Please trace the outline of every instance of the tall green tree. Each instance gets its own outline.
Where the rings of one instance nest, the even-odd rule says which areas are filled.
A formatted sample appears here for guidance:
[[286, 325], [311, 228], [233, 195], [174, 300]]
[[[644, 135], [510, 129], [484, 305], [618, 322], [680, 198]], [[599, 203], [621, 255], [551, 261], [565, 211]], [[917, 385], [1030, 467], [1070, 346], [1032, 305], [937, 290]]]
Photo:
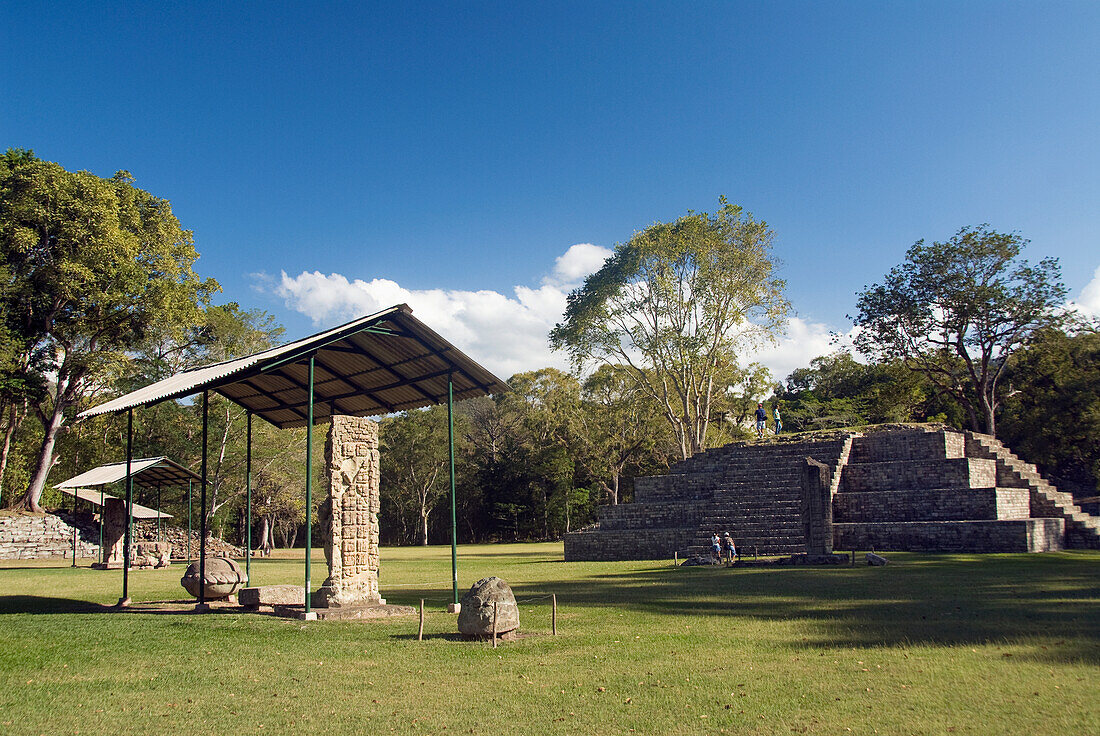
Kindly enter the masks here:
[[808, 367], [796, 369], [788, 377], [785, 384], [777, 387], [770, 403], [779, 402], [782, 407], [784, 425], [788, 431], [803, 431], [893, 422], [943, 421], [955, 425], [962, 424], [961, 411], [921, 374], [911, 370], [899, 361], [866, 364], [858, 361], [847, 351], [839, 351], [832, 354], [814, 358]]
[[429, 538], [429, 518], [436, 505], [449, 489], [449, 450], [447, 409], [441, 405], [407, 412], [385, 419], [380, 428], [380, 464], [382, 501], [393, 508], [402, 523], [410, 510], [416, 517], [416, 537], [421, 545], [427, 545]]
[[1045, 329], [1038, 332], [1028, 347], [1016, 355], [1006, 372], [1005, 382], [1009, 389], [1003, 403], [1003, 414], [1000, 427], [1004, 441], [1024, 458], [1037, 464], [1043, 472], [1062, 486], [1093, 491], [1100, 487], [1100, 328], [1094, 323], [1071, 331]]
[[625, 366], [637, 386], [657, 402], [676, 436], [684, 459], [705, 448], [715, 394], [730, 384], [738, 349], [750, 342], [776, 337], [790, 308], [783, 294], [784, 282], [776, 277], [770, 253], [773, 233], [765, 224], [723, 198], [716, 214], [690, 212], [672, 223], [655, 223], [618, 246], [602, 268], [569, 295], [564, 320], [549, 333], [552, 347], [567, 351], [577, 368], [602, 363]]
[[925, 376], [961, 405], [973, 430], [996, 434], [996, 411], [1000, 401], [999, 382], [1012, 355], [1028, 344], [1038, 329], [1063, 325], [1066, 317], [1060, 309], [1068, 292], [1060, 280], [1060, 269], [1056, 259], [1046, 257], [1033, 266], [1018, 257], [1027, 241], [1015, 233], [998, 233], [986, 225], [962, 228], [948, 242], [927, 244], [921, 239], [908, 250], [904, 263], [890, 270], [883, 283], [870, 286], [858, 295], [857, 314], [852, 320], [859, 329], [855, 343], [860, 352], [884, 360], [898, 359]]
[[612, 505], [620, 503], [620, 486], [623, 475], [631, 467], [667, 465], [667, 457], [674, 443], [660, 409], [648, 394], [640, 390], [625, 368], [618, 366], [602, 365], [583, 382], [582, 404], [579, 412], [583, 430], [580, 434], [586, 448], [582, 458], [587, 468]]
[[55, 163], [40, 161], [30, 151], [8, 150], [0, 159], [0, 257], [9, 270], [2, 309], [7, 328], [19, 336], [26, 355], [41, 355], [49, 380], [48, 399], [34, 406], [43, 427], [43, 437], [27, 491], [17, 505], [36, 511], [52, 464], [58, 435], [65, 421], [82, 400], [120, 374], [128, 352], [137, 347], [153, 325], [184, 328], [202, 319], [201, 305], [218, 287], [214, 280], [201, 281], [191, 268], [197, 257], [190, 232], [183, 229], [166, 201], [134, 187], [132, 176], [123, 170], [107, 180], [85, 172], [70, 172]]

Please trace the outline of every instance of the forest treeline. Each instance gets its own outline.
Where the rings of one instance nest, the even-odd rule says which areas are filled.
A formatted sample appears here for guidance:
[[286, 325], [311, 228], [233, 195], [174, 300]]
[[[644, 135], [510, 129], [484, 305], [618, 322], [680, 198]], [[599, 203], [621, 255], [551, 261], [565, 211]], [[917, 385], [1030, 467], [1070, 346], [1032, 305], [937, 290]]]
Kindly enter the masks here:
[[[855, 349], [839, 349], [782, 378], [740, 358], [779, 333], [791, 309], [769, 251], [773, 234], [765, 223], [722, 199], [716, 213], [694, 213], [638, 231], [570, 296], [565, 314], [547, 339], [571, 361], [569, 371], [549, 367], [510, 376], [508, 393], [457, 403], [454, 418], [457, 529], [460, 541], [553, 539], [596, 520], [599, 505], [631, 501], [634, 477], [656, 474], [700, 450], [751, 437], [759, 401], [771, 419], [778, 406], [786, 433], [891, 422], [937, 422], [994, 433], [1066, 490], [1094, 497], [1100, 472], [1100, 337], [1096, 323], [1067, 310], [1056, 260], [1029, 264], [1018, 257], [1027, 241], [983, 226], [963, 229], [945, 243], [915, 243], [899, 266], [857, 296]], [[125, 417], [105, 416], [74, 422], [78, 412], [184, 369], [253, 353], [283, 342], [283, 329], [270, 314], [214, 300], [221, 287], [192, 270], [198, 254], [167, 202], [137, 188], [126, 171], [106, 179], [39, 160], [29, 151], [10, 150], [0, 158], [0, 415], [0, 505], [32, 510], [73, 504], [50, 485], [125, 455]], [[450, 476], [446, 406], [381, 417], [381, 541], [388, 544], [446, 543], [450, 538]], [[304, 430], [279, 430], [257, 420], [253, 425], [253, 546], [294, 546], [306, 524]], [[242, 543], [245, 529], [245, 411], [215, 394], [210, 400], [208, 517], [216, 534]], [[165, 401], [134, 412], [134, 457], [165, 456], [197, 470], [200, 460], [201, 416], [194, 401]], [[164, 509], [186, 524], [186, 487], [162, 494]], [[315, 487], [323, 489], [323, 443], [315, 443]], [[155, 505], [155, 489], [137, 488], [137, 502]]]

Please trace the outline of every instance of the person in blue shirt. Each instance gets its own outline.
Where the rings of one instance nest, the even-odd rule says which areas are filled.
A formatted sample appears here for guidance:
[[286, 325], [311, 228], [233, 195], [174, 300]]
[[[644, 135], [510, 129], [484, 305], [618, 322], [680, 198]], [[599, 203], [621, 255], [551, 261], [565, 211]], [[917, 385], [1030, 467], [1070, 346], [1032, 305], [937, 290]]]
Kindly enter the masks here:
[[756, 426], [758, 438], [762, 439], [765, 433], [767, 417], [762, 403], [758, 403], [758, 407], [755, 413]]

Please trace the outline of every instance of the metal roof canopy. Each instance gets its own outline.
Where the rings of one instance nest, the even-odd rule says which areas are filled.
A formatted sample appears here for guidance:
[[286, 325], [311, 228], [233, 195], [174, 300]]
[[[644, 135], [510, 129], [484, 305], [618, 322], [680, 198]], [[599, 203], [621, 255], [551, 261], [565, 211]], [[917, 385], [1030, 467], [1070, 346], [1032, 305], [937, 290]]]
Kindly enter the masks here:
[[[104, 505], [108, 499], [117, 501], [118, 497], [85, 488], [65, 488], [60, 490], [64, 493], [88, 502], [96, 506]], [[171, 514], [144, 506], [136, 503], [132, 503], [132, 518], [141, 520], [150, 519], [167, 519], [174, 518]]]
[[[201, 476], [185, 467], [163, 456], [153, 458], [133, 459], [131, 463], [131, 475], [136, 480], [140, 480], [153, 486], [168, 486], [185, 485], [189, 482], [201, 480]], [[118, 482], [125, 479], [127, 474], [127, 461], [122, 461], [99, 466], [55, 485], [60, 490], [103, 485]]]
[[447, 402], [450, 382], [456, 401], [507, 391], [507, 385], [413, 316], [410, 306], [401, 304], [306, 338], [241, 358], [187, 370], [81, 413], [78, 419], [117, 412], [210, 390], [219, 394], [279, 428], [306, 426], [309, 402], [308, 357], [315, 355], [313, 423], [335, 414], [366, 416], [393, 413]]
[[[507, 385], [413, 316], [410, 306], [401, 304], [306, 338], [241, 358], [188, 370], [78, 414], [78, 419], [111, 413], [128, 412], [127, 455], [131, 453], [133, 408], [198, 393], [202, 393], [202, 452], [199, 575], [205, 578], [208, 391], [214, 391], [248, 411], [247, 497], [251, 500], [251, 419], [254, 413], [279, 428], [306, 426], [306, 509], [311, 505], [312, 426], [320, 420], [339, 414], [359, 417], [403, 411], [445, 403], [448, 407], [450, 458], [452, 550], [452, 587], [454, 603], [458, 605], [453, 422], [453, 402], [509, 390]], [[310, 574], [311, 524], [306, 524], [304, 606], [306, 619], [312, 618]], [[117, 605], [128, 607], [129, 529], [127, 525], [122, 596]], [[196, 611], [207, 611], [204, 587], [200, 586]], [[246, 548], [246, 575], [250, 575], [250, 541]], [[247, 535], [251, 540], [251, 515], [249, 511]], [[129, 488], [126, 502], [133, 504]]]

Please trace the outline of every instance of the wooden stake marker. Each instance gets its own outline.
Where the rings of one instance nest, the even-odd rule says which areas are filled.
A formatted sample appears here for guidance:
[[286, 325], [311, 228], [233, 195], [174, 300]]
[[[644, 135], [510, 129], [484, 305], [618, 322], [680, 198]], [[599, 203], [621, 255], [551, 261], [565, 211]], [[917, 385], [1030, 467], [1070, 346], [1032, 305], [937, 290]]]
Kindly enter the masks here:
[[420, 598], [419, 618], [418, 641], [422, 641], [423, 637], [425, 609], [424, 611], [425, 604], [425, 600]]
[[552, 594], [552, 635], [557, 636], [556, 618], [557, 620], [557, 607], [556, 594]]
[[493, 609], [492, 635], [493, 648], [497, 648], [498, 644], [497, 631], [498, 633], [498, 602], [494, 600]]

